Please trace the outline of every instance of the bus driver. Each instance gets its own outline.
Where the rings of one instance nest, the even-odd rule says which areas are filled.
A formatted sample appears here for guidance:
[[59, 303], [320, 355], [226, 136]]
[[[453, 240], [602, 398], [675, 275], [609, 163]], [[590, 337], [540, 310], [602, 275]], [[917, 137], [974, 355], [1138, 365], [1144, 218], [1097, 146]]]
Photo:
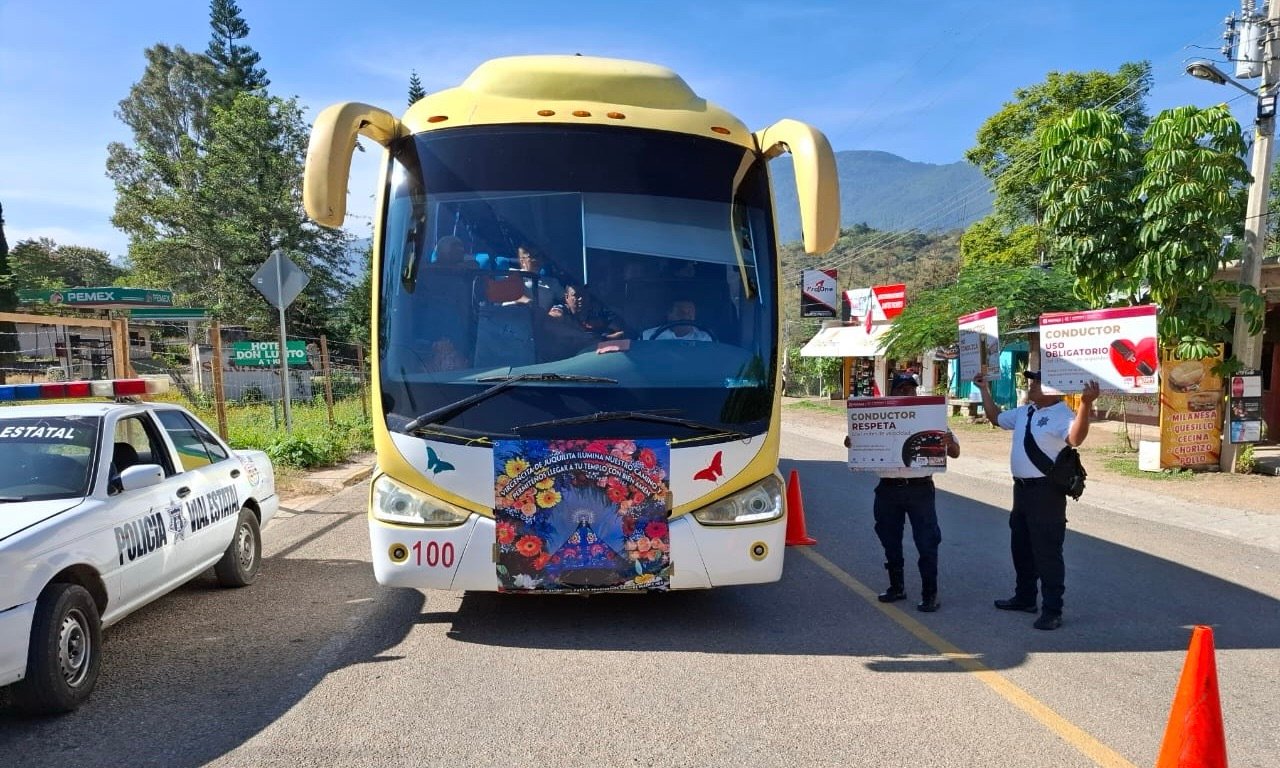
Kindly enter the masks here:
[[667, 315], [667, 322], [645, 330], [641, 335], [642, 340], [651, 340], [714, 341], [713, 337], [706, 331], [696, 325], [696, 303], [689, 299], [678, 299], [673, 301]]

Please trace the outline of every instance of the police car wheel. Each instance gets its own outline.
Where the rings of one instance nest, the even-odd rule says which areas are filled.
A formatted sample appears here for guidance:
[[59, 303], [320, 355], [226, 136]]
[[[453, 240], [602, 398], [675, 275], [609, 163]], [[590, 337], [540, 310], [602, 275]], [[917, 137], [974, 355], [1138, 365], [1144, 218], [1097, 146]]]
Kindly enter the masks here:
[[220, 585], [226, 587], [241, 587], [251, 585], [259, 572], [261, 558], [261, 547], [260, 532], [257, 520], [252, 511], [247, 508], [241, 508], [235, 534], [225, 553], [215, 566], [215, 573]]
[[25, 678], [12, 686], [13, 703], [19, 710], [35, 714], [50, 714], [72, 711], [87, 700], [95, 685], [100, 671], [102, 638], [98, 609], [90, 593], [78, 584], [52, 583], [47, 586], [38, 598], [32, 629]]

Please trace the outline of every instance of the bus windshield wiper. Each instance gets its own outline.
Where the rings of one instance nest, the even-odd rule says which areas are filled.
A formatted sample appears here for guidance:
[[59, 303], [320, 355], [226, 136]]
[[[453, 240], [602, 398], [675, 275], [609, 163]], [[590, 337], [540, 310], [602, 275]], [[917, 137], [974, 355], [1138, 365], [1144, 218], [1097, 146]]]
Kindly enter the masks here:
[[746, 433], [680, 417], [666, 415], [649, 411], [608, 411], [573, 417], [562, 418], [532, 423], [516, 427], [513, 431], [520, 433], [526, 430], [540, 427], [582, 424], [619, 420], [631, 420], [676, 425], [707, 432], [712, 434], [729, 436], [744, 439], [750, 436]]
[[407, 424], [404, 429], [404, 433], [411, 433], [426, 425], [445, 421], [481, 402], [518, 383], [531, 381], [536, 382], [606, 383], [615, 385], [618, 380], [604, 377], [569, 374], [547, 373], [526, 373], [509, 376], [493, 376], [474, 380], [481, 383], [498, 382], [493, 386], [468, 397], [433, 410], [419, 416]]
[[0, 503], [14, 503], [23, 502], [27, 500], [25, 496], [18, 496], [0, 495]]

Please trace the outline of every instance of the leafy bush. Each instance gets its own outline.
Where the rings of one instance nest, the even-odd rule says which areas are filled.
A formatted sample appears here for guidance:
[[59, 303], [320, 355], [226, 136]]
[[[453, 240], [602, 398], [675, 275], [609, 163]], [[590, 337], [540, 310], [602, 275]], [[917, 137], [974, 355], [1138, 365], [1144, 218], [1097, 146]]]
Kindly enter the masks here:
[[1257, 470], [1257, 463], [1254, 451], [1254, 445], [1250, 443], [1243, 445], [1238, 451], [1235, 458], [1235, 464], [1234, 468], [1237, 473], [1250, 474]]
[[279, 437], [266, 447], [266, 452], [274, 463], [291, 467], [305, 469], [319, 466], [325, 463], [324, 455], [321, 449], [314, 444], [307, 438], [298, 434], [293, 434]]

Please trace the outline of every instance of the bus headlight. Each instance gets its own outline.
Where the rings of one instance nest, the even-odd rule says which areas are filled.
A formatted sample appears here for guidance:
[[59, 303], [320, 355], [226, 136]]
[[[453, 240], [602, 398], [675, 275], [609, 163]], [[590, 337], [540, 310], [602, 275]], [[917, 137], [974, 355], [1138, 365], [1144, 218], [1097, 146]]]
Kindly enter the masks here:
[[783, 513], [783, 483], [778, 476], [774, 475], [728, 497], [693, 512], [693, 516], [698, 522], [709, 525], [723, 525], [752, 523], [770, 521], [781, 517]]
[[384, 475], [373, 484], [372, 513], [376, 519], [386, 522], [401, 524], [429, 526], [454, 526], [465, 522], [472, 513], [442, 500], [436, 499], [409, 488]]

